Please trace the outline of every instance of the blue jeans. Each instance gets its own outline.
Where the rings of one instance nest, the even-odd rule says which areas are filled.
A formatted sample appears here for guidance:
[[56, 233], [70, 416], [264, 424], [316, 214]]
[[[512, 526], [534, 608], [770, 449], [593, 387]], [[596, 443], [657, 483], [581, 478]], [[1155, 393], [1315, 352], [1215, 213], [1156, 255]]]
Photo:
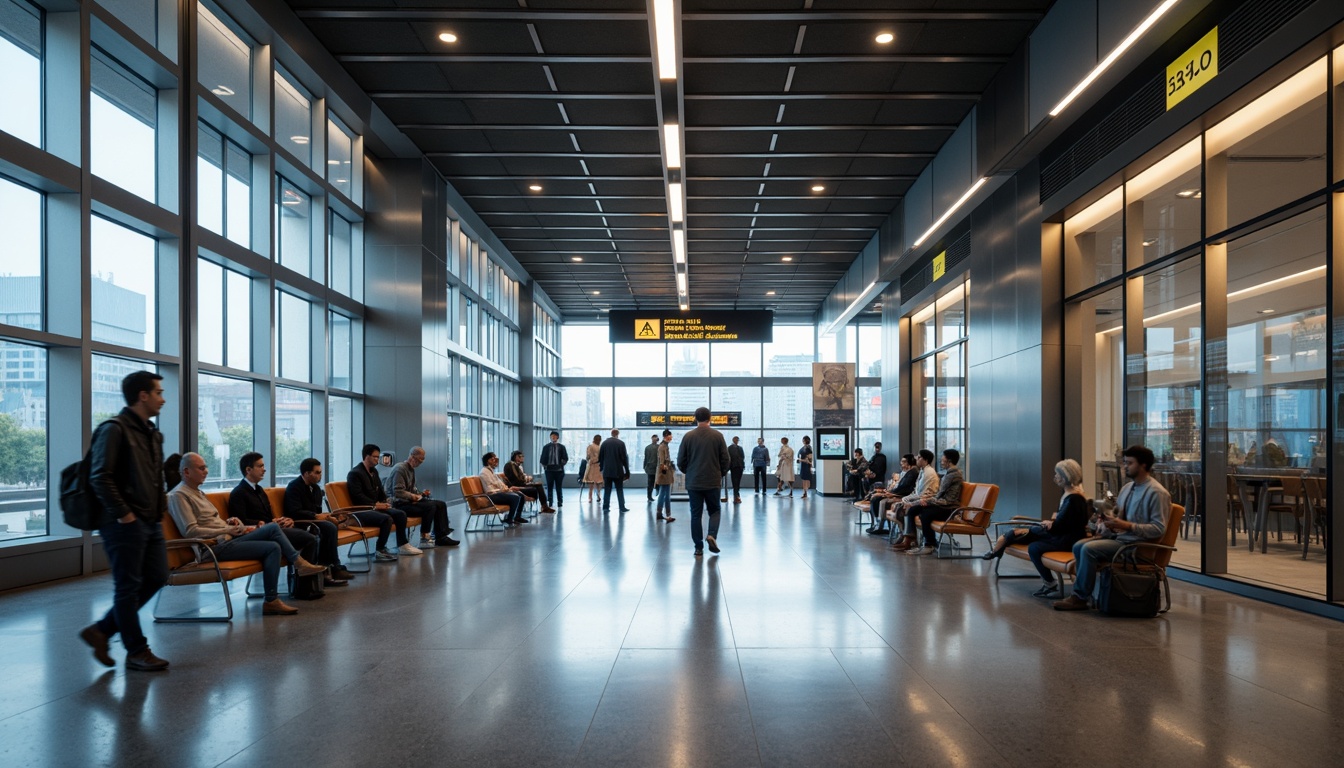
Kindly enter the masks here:
[[611, 492], [614, 485], [618, 500], [619, 510], [623, 512], [627, 510], [627, 508], [624, 500], [623, 479], [619, 478], [604, 478], [603, 504], [602, 508], [604, 512], [609, 512]]
[[1099, 564], [1110, 561], [1116, 552], [1127, 545], [1115, 539], [1093, 538], [1077, 542], [1072, 549], [1076, 560], [1076, 574], [1073, 592], [1079, 599], [1088, 600], [1094, 590]]
[[691, 520], [691, 533], [696, 550], [702, 549], [704, 536], [702, 516], [704, 509], [708, 507], [709, 517], [709, 536], [717, 537], [721, 513], [719, 489], [715, 488], [710, 490], [698, 490], [688, 489]]
[[670, 484], [668, 485], [660, 485], [656, 486], [656, 510], [661, 511], [665, 510], [670, 512]]
[[133, 523], [123, 524], [113, 519], [100, 529], [104, 550], [108, 558], [114, 585], [114, 599], [112, 607], [97, 623], [99, 631], [110, 638], [119, 632], [128, 654], [134, 654], [146, 649], [148, 644], [141, 629], [138, 612], [168, 581], [168, 568], [165, 543], [161, 523], [149, 523], [137, 518]]
[[506, 520], [514, 520], [521, 517], [522, 510], [524, 503], [523, 495], [511, 492], [496, 492], [487, 494], [488, 499], [495, 504], [505, 504], [510, 507], [510, 511], [506, 516]]
[[292, 565], [298, 560], [299, 553], [276, 523], [268, 523], [251, 532], [212, 547], [215, 556], [220, 560], [258, 560], [262, 561], [265, 601], [278, 600], [278, 580], [282, 557]]

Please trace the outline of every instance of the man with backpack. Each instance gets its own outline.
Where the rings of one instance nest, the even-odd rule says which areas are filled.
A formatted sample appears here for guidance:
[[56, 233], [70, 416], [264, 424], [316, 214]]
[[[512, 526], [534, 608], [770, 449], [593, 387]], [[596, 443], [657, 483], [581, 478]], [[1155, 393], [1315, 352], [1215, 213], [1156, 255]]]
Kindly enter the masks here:
[[160, 374], [139, 370], [126, 376], [120, 385], [127, 405], [117, 416], [98, 426], [89, 455], [89, 483], [104, 512], [100, 531], [113, 579], [115, 601], [104, 617], [81, 631], [79, 637], [93, 649], [94, 658], [107, 667], [116, 666], [109, 652], [109, 639], [120, 632], [127, 653], [126, 668], [138, 671], [158, 671], [168, 668], [169, 662], [153, 654], [142, 631], [138, 611], [167, 583], [169, 570], [161, 521], [168, 508], [163, 472], [162, 436], [153, 422], [165, 403]]

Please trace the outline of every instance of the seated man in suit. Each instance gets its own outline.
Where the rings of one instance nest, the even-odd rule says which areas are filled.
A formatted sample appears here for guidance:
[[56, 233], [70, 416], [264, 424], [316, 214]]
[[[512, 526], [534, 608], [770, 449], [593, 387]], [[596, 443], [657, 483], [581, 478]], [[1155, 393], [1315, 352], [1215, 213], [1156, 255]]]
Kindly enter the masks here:
[[[361, 525], [379, 528], [375, 562], [392, 562], [397, 560], [398, 554], [417, 555], [422, 554], [422, 550], [410, 544], [407, 532], [407, 517], [406, 512], [392, 508], [376, 468], [381, 458], [381, 451], [376, 447], [365, 446], [362, 460], [347, 473], [347, 488], [353, 504], [373, 509], [356, 513]], [[392, 551], [387, 548], [388, 537], [395, 524], [398, 550]]]
[[542, 506], [541, 513], [553, 513], [556, 511], [549, 505], [549, 500], [541, 483], [534, 482], [532, 476], [526, 474], [523, 467], [524, 455], [522, 451], [514, 451], [511, 455], [509, 463], [505, 465], [503, 472], [507, 483], [515, 487], [528, 498], [540, 500]]
[[[323, 512], [323, 500], [327, 494], [316, 485], [323, 479], [323, 463], [310, 457], [298, 465], [298, 474], [285, 488], [285, 514], [299, 521], [317, 521], [327, 519], [327, 512]], [[406, 515], [402, 514], [400, 519], [380, 511], [359, 511], [359, 524], [365, 526], [378, 526], [378, 550], [374, 555], [374, 562], [391, 562], [396, 560], [396, 555], [387, 550], [387, 535], [391, 533], [392, 523], [396, 522], [396, 539], [402, 546], [397, 550], [399, 554], [418, 554], [422, 552], [406, 543]]]
[[313, 520], [296, 527], [291, 517], [274, 518], [272, 507], [264, 489], [260, 484], [266, 472], [264, 457], [258, 452], [247, 452], [240, 459], [240, 468], [244, 477], [230, 493], [228, 507], [230, 515], [242, 520], [244, 524], [259, 526], [272, 522], [280, 526], [284, 534], [306, 560], [328, 566], [329, 570], [324, 577], [324, 586], [333, 587], [345, 586], [353, 575], [341, 564], [336, 543], [338, 532], [335, 525], [325, 520]]

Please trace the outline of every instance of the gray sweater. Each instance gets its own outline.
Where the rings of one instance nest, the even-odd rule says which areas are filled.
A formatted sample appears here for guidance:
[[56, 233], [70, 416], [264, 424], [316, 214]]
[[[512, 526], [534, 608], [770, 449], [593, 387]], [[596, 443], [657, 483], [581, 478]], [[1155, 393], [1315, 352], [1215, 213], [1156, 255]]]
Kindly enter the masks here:
[[686, 476], [686, 486], [688, 490], [717, 490], [729, 469], [729, 459], [726, 442], [721, 433], [706, 424], [701, 424], [683, 436], [680, 445], [677, 460], [677, 466]]
[[392, 490], [391, 494], [394, 503], [413, 503], [420, 500], [420, 491], [416, 485], [415, 470], [407, 462], [403, 461], [396, 464], [393, 468], [389, 483]]
[[1158, 482], [1150, 476], [1143, 481], [1127, 483], [1121, 490], [1117, 500], [1117, 516], [1134, 524], [1133, 529], [1113, 536], [1119, 541], [1129, 543], [1140, 541], [1158, 541], [1164, 536], [1171, 505], [1170, 493]]

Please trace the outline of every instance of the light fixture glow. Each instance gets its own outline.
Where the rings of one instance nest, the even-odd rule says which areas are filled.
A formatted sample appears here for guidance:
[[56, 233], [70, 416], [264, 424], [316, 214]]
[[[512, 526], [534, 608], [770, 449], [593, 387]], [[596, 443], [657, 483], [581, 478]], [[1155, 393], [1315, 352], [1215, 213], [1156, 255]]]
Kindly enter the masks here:
[[824, 185], [817, 184], [811, 186], [811, 191], [816, 192], [820, 192], [825, 190]]
[[684, 208], [682, 198], [682, 184], [678, 182], [669, 183], [669, 203], [671, 219], [675, 224], [684, 221]]
[[776, 291], [772, 290], [768, 291], [767, 291], [765, 295], [770, 296], [776, 295]]
[[680, 229], [675, 229], [672, 234], [673, 240], [674, 260], [676, 264], [685, 264], [687, 259], [686, 244], [686, 234], [684, 230]]
[[894, 41], [894, 34], [888, 32], [884, 32], [879, 34], [875, 37], [875, 41], [880, 44], [888, 44]]
[[676, 275], [676, 281], [679, 294], [684, 294], [687, 290], [687, 285], [686, 274], [682, 272], [678, 272]]
[[308, 144], [310, 140], [308, 136], [298, 135], [289, 137], [291, 141], [297, 144], [304, 145]]
[[601, 292], [597, 290], [593, 290], [595, 291], [592, 291], [592, 295], [600, 295]]
[[679, 308], [683, 311], [687, 311], [689, 308], [689, 304], [687, 303], [681, 303]]
[[443, 32], [438, 35], [439, 40], [446, 43], [453, 43], [457, 42], [458, 38], [456, 34], [449, 32]]
[[528, 186], [529, 190], [536, 192], [542, 191], [542, 186], [538, 184], [533, 184]]
[[664, 141], [666, 149], [666, 161], [668, 169], [677, 169], [681, 168], [681, 154], [679, 128], [678, 124], [674, 123], [670, 123], [663, 126], [664, 136]]
[[1271, 308], [1267, 308], [1258, 311], [1258, 314], [1265, 315], [1274, 314], [1275, 310]]
[[793, 261], [793, 257], [791, 256], [783, 256], [781, 260], [785, 262], [789, 262]]
[[1052, 117], [1057, 116], [1144, 34], [1155, 23], [1179, 1], [1177, 0], [1166, 0], [1153, 11], [1133, 30], [1056, 105], [1048, 114]]
[[854, 309], [867, 299], [868, 295], [876, 286], [876, 281], [873, 281], [864, 289], [828, 327], [822, 336], [833, 336], [840, 325], [845, 322]]
[[570, 261], [577, 262], [581, 262], [584, 260], [583, 257], [579, 256], [572, 256]]
[[211, 89], [211, 92], [216, 95], [223, 97], [231, 96], [235, 95], [235, 91], [227, 86], [221, 84]]
[[987, 181], [987, 177], [981, 177], [946, 211], [913, 243], [913, 247], [918, 247], [941, 226]]
[[1199, 189], [1188, 189], [1176, 192], [1176, 197], [1184, 199], [1202, 199], [1202, 191]]
[[673, 0], [654, 0], [654, 25], [659, 75], [660, 80], [675, 80], [677, 76], [676, 31]]

